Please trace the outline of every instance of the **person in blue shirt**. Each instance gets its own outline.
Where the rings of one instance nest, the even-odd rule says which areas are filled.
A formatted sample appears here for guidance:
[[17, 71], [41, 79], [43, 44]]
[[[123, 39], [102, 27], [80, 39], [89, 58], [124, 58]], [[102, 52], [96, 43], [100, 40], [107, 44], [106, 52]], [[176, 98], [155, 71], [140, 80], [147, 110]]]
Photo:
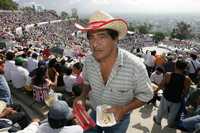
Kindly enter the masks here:
[[0, 100], [1, 100], [5, 101], [8, 105], [12, 104], [12, 99], [10, 89], [6, 80], [4, 76], [4, 70], [5, 60], [4, 55], [1, 54], [0, 57]]

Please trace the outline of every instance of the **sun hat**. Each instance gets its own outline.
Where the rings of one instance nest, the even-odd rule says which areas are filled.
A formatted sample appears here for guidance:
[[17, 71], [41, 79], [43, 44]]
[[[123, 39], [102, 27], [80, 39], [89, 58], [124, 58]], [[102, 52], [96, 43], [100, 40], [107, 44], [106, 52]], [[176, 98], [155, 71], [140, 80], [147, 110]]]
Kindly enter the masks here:
[[55, 100], [57, 101], [53, 102], [52, 107], [51, 105], [49, 110], [48, 117], [55, 120], [69, 119], [72, 118], [72, 110], [65, 101], [59, 100]]
[[110, 15], [107, 13], [103, 11], [97, 11], [90, 17], [89, 22], [85, 27], [77, 23], [75, 23], [76, 28], [77, 28], [82, 31], [84, 32], [84, 31], [86, 32], [94, 30], [109, 29], [111, 29], [117, 31], [119, 34], [119, 39], [121, 39], [126, 35], [128, 30], [127, 23], [125, 20], [119, 18], [115, 18]]

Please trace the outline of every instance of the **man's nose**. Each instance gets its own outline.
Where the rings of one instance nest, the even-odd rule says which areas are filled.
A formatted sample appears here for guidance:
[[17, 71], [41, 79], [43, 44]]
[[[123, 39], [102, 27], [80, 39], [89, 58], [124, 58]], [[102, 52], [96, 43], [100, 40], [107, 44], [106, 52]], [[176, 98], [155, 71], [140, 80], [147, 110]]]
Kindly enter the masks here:
[[92, 44], [94, 48], [98, 47], [100, 44], [100, 39], [95, 39], [93, 43]]

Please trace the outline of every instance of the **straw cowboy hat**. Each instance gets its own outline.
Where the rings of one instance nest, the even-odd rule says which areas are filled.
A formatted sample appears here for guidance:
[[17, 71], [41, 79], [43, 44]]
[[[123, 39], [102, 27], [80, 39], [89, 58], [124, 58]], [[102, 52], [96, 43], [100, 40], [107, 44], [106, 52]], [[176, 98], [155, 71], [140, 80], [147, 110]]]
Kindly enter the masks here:
[[85, 27], [79, 24], [75, 23], [75, 26], [80, 30], [84, 32], [84, 31], [86, 32], [94, 30], [107, 29], [111, 29], [117, 31], [119, 34], [119, 39], [122, 39], [127, 33], [128, 29], [126, 21], [122, 19], [113, 18], [112, 16], [105, 12], [101, 11], [98, 11], [96, 12], [90, 17], [88, 25]]

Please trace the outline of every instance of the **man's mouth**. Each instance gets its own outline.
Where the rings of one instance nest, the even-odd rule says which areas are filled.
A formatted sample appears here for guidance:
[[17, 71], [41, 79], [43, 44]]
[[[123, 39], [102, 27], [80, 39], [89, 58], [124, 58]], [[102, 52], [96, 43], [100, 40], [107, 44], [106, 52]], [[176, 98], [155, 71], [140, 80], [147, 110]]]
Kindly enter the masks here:
[[99, 53], [103, 51], [104, 50], [95, 50], [94, 53]]

